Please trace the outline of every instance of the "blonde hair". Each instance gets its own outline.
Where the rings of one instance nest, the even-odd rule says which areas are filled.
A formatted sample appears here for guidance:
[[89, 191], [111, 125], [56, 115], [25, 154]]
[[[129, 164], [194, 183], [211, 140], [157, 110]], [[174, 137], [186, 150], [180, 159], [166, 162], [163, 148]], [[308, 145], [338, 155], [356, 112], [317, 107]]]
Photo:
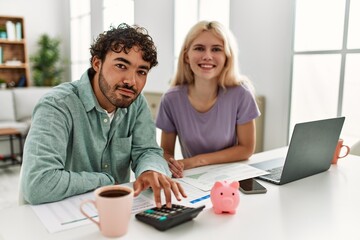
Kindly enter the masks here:
[[252, 90], [253, 88], [251, 83], [248, 78], [240, 74], [238, 66], [238, 49], [236, 41], [233, 35], [230, 30], [226, 29], [222, 24], [216, 21], [200, 21], [192, 27], [185, 38], [184, 42], [181, 49], [178, 61], [177, 69], [174, 77], [171, 83], [172, 86], [189, 84], [194, 84], [194, 75], [191, 69], [189, 64], [185, 62], [186, 55], [190, 47], [193, 42], [202, 32], [206, 31], [210, 32], [220, 39], [224, 41], [224, 50], [226, 57], [226, 62], [224, 67], [219, 77], [218, 81], [218, 85], [223, 88], [235, 86], [243, 84]]

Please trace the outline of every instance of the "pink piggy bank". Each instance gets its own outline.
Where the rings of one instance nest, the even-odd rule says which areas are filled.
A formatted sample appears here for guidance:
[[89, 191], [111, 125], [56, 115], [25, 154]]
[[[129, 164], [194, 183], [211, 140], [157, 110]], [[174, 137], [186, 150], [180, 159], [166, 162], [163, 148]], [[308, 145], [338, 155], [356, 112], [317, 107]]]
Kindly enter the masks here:
[[239, 183], [238, 181], [234, 181], [230, 183], [226, 181], [217, 181], [212, 188], [210, 193], [211, 201], [213, 205], [213, 208], [216, 214], [227, 213], [234, 214], [236, 213], [236, 209], [238, 205], [240, 200], [239, 197]]

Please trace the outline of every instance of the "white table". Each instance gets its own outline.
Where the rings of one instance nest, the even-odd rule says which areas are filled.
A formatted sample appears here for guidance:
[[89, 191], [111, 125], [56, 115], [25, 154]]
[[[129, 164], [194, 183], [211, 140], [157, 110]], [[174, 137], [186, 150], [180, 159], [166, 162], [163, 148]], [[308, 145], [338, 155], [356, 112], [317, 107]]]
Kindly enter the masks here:
[[[235, 215], [216, 215], [212, 209], [206, 209], [194, 220], [163, 232], [159, 231], [132, 218], [128, 233], [120, 239], [130, 239], [134, 240], [149, 239], [159, 240], [188, 239], [282, 239], [290, 240], [297, 239], [305, 240], [314, 239], [342, 239], [351, 240], [360, 239], [360, 172], [360, 157], [351, 155], [339, 160], [338, 164], [331, 167], [329, 171], [300, 180], [280, 186], [260, 181], [268, 190], [267, 194], [251, 195], [240, 194], [240, 204]], [[0, 239], [9, 240], [34, 239], [38, 240], [97, 239], [105, 239], [100, 234], [95, 224], [88, 225], [52, 234], [49, 234], [33, 211], [30, 206], [21, 206], [0, 211]], [[286, 147], [253, 155], [249, 162], [256, 162], [285, 154]]]

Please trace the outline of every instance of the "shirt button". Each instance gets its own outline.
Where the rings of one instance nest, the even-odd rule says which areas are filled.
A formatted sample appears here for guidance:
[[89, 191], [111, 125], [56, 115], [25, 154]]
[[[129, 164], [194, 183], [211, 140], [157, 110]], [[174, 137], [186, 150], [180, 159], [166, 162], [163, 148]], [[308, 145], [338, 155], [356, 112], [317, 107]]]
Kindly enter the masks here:
[[104, 122], [107, 123], [108, 121], [108, 119], [104, 119]]
[[108, 165], [106, 164], [105, 163], [104, 168], [108, 168]]

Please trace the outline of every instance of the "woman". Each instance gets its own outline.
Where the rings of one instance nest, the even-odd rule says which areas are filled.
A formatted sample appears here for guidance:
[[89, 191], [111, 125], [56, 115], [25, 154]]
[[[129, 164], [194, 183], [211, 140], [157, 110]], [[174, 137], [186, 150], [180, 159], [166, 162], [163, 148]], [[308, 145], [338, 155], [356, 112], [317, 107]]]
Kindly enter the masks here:
[[[236, 43], [230, 31], [218, 22], [201, 21], [192, 27], [186, 37], [180, 53], [176, 75], [172, 82], [172, 86], [162, 98], [156, 122], [156, 126], [162, 130], [161, 139], [161, 146], [164, 150], [164, 156], [168, 163], [173, 176], [178, 178], [183, 177], [183, 170], [187, 169], [212, 164], [232, 162], [248, 159], [253, 153], [255, 148], [255, 118], [260, 115], [254, 96], [252, 86], [249, 80], [241, 76], [238, 70], [237, 53]], [[184, 159], [174, 160], [175, 143], [178, 135]]]

